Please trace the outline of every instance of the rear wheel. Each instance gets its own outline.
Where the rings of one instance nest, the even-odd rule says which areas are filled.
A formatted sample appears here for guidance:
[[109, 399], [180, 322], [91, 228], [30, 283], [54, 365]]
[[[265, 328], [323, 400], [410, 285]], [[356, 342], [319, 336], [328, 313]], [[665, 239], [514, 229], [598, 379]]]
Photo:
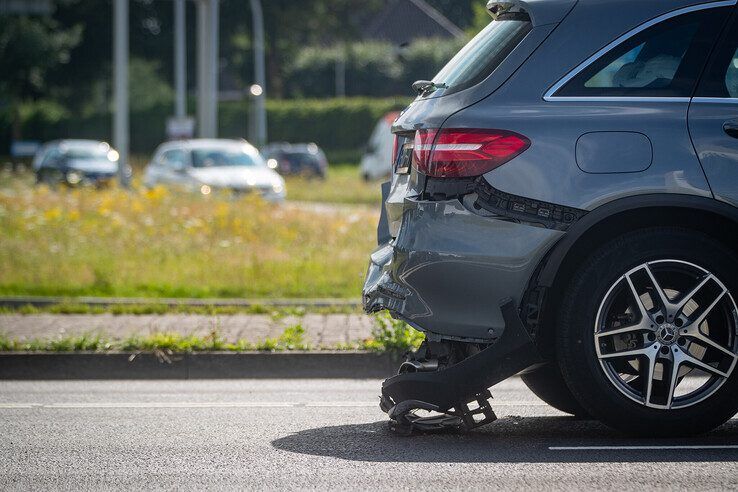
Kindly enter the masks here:
[[738, 376], [735, 369], [738, 358], [738, 310], [732, 294], [737, 291], [738, 261], [732, 251], [710, 237], [691, 231], [673, 228], [652, 228], [629, 233], [605, 245], [585, 260], [568, 287], [560, 313], [557, 347], [561, 372], [574, 396], [590, 414], [612, 426], [634, 434], [670, 436], [694, 434], [708, 431], [730, 419], [738, 409]]
[[36, 171], [36, 184], [45, 184], [49, 186], [54, 186], [59, 184], [63, 180], [63, 176], [61, 172], [55, 169], [45, 168], [41, 168]]
[[566, 384], [557, 365], [553, 363], [541, 367], [521, 375], [522, 380], [533, 393], [546, 403], [560, 411], [574, 415], [578, 417], [585, 418], [588, 414], [575, 398]]

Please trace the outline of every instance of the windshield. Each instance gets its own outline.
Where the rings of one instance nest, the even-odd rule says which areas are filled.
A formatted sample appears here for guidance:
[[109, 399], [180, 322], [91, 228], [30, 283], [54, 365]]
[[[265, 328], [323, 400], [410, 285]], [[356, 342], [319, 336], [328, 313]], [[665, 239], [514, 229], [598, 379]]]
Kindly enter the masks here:
[[109, 149], [107, 146], [99, 145], [93, 146], [85, 146], [69, 147], [63, 148], [62, 152], [65, 157], [77, 160], [92, 160], [107, 159]]
[[217, 167], [244, 166], [253, 167], [263, 165], [263, 160], [258, 156], [252, 155], [243, 150], [230, 148], [226, 149], [222, 148], [201, 148], [192, 150], [192, 164], [194, 168]]
[[531, 23], [527, 14], [519, 13], [507, 13], [500, 15], [463, 47], [441, 70], [433, 79], [434, 83], [439, 85], [444, 84], [452, 91], [467, 88], [479, 82], [495, 70], [531, 29]]

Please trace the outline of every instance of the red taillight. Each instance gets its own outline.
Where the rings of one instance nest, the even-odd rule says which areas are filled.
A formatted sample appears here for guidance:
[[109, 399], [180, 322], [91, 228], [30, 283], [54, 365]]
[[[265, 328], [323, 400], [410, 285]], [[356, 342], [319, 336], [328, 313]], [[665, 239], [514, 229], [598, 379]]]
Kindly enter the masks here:
[[415, 135], [413, 151], [413, 164], [418, 171], [431, 177], [450, 178], [472, 177], [481, 175], [498, 167], [522, 153], [530, 146], [530, 141], [522, 135], [505, 130], [469, 129], [443, 129], [439, 130], [418, 130]]

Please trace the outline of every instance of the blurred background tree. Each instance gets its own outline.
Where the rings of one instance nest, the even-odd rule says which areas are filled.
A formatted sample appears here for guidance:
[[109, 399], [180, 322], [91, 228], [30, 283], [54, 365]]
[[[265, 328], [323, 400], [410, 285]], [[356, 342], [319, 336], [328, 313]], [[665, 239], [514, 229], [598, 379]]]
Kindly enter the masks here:
[[[457, 28], [470, 36], [489, 20], [484, 9], [484, 0], [400, 0], [263, 0], [267, 59], [267, 93], [270, 99], [331, 98], [336, 96], [336, 72], [340, 62], [345, 68], [345, 96], [382, 99], [375, 104], [369, 99], [361, 99], [360, 106], [375, 108], [365, 112], [367, 118], [388, 107], [386, 98], [400, 96], [398, 106], [413, 96], [410, 85], [415, 79], [432, 77], [464, 42], [466, 38], [416, 39], [402, 46], [366, 35], [366, 26], [382, 12], [404, 2], [425, 8], [435, 8]], [[12, 137], [19, 138], [23, 127], [33, 140], [75, 134], [98, 138], [108, 134], [111, 98], [112, 0], [53, 0], [54, 9], [50, 16], [11, 16], [0, 14], [0, 118], [0, 154], [6, 153]], [[134, 126], [131, 145], [135, 152], [148, 152], [154, 141], [163, 136], [164, 122], [172, 110], [173, 46], [173, 5], [169, 0], [130, 0], [130, 79], [132, 122], [142, 122]], [[221, 105], [235, 104], [232, 116], [237, 109], [245, 121], [246, 91], [253, 81], [251, 12], [244, 0], [221, 0], [219, 61]], [[196, 87], [196, 2], [187, 2], [187, 84], [192, 96]], [[335, 103], [323, 110], [314, 104], [309, 106], [332, 122], [341, 120], [340, 113], [353, 114], [354, 106]], [[219, 124], [224, 135], [242, 127], [222, 120]], [[288, 115], [294, 105], [270, 106], [281, 115]], [[327, 147], [345, 145], [341, 142], [320, 142]], [[189, 111], [194, 113], [194, 99], [190, 96]]]
[[53, 19], [24, 17], [0, 16], [0, 87], [0, 100], [10, 115], [13, 138], [22, 139], [21, 120], [23, 105], [32, 100], [42, 97], [53, 97], [56, 87], [48, 81], [50, 72], [54, 70], [63, 71], [62, 67], [70, 61], [70, 50], [80, 42], [82, 29], [80, 25], [73, 25], [65, 28]]

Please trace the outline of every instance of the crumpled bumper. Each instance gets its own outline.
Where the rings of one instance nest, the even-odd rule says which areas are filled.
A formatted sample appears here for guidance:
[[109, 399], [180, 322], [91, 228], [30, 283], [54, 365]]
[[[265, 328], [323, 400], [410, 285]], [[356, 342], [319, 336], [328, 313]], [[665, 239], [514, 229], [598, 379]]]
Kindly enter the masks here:
[[402, 222], [396, 237], [383, 244], [372, 253], [363, 292], [364, 309], [369, 313], [385, 309], [418, 329], [452, 339], [485, 341], [497, 338], [505, 328], [505, 320], [501, 308], [501, 300], [509, 299], [517, 306], [536, 267], [549, 249], [564, 234], [559, 231], [512, 221], [474, 208], [458, 200], [426, 201], [405, 197], [403, 207]]
[[469, 402], [476, 400], [490, 387], [525, 369], [543, 361], [532, 339], [520, 320], [510, 299], [501, 301], [500, 305], [506, 325], [500, 336], [496, 341], [477, 353], [441, 370], [422, 372], [404, 372], [383, 381], [380, 407], [394, 419], [413, 408], [417, 408], [439, 412], [445, 412], [454, 407], [455, 414], [467, 420], [467, 428], [474, 427], [473, 422], [468, 420]]

